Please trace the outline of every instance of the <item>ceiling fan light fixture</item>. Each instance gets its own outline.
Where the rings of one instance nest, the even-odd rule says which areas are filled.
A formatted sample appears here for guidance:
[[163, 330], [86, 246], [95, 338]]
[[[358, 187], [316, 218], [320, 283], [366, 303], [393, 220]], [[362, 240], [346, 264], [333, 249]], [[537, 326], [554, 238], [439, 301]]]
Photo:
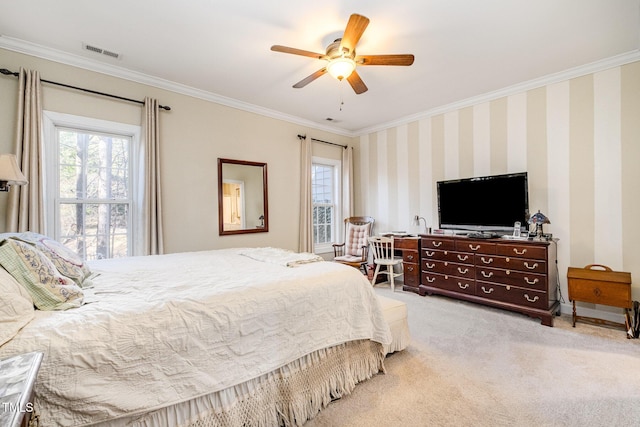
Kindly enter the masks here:
[[352, 58], [346, 57], [341, 56], [330, 60], [327, 66], [327, 70], [329, 74], [338, 80], [342, 80], [349, 77], [356, 67], [356, 63]]

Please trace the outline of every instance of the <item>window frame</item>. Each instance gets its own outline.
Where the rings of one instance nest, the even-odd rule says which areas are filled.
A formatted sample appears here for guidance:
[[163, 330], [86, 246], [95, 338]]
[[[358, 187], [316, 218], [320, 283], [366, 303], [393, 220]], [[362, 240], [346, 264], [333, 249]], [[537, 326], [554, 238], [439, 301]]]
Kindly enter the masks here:
[[[342, 213], [341, 203], [342, 197], [342, 163], [340, 160], [317, 156], [312, 156], [312, 168], [314, 165], [329, 166], [334, 168], [333, 178], [334, 212], [334, 216], [332, 224], [332, 241], [325, 243], [316, 243], [314, 239], [314, 253], [318, 254], [325, 253], [333, 253], [333, 244], [342, 243], [343, 226], [340, 220]], [[312, 211], [315, 204], [312, 200]], [[315, 226], [312, 222], [311, 227]]]
[[[49, 235], [59, 241], [61, 237], [60, 220], [60, 205], [76, 199], [59, 198], [60, 189], [59, 184], [59, 144], [57, 132], [59, 128], [102, 134], [115, 135], [131, 139], [129, 150], [129, 196], [126, 201], [128, 205], [127, 256], [137, 255], [141, 254], [137, 238], [141, 228], [140, 223], [140, 205], [141, 195], [134, 167], [139, 161], [141, 126], [44, 110], [43, 115], [43, 135], [44, 139], [43, 160], [43, 173], [44, 179], [43, 188], [45, 207], [45, 234]], [[102, 204], [125, 203], [124, 199], [113, 200], [91, 199], [81, 199], [86, 203], [97, 203]]]

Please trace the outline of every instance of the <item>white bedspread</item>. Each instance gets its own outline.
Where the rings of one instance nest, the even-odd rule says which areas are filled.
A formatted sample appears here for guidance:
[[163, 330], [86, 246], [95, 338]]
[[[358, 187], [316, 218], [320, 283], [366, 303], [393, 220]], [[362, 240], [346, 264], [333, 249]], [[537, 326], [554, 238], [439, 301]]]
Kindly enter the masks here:
[[14, 338], [0, 348], [0, 358], [26, 351], [40, 350], [45, 353], [36, 388], [39, 408], [44, 425], [82, 425], [147, 411], [225, 388], [264, 374], [315, 350], [358, 339], [371, 339], [386, 345], [391, 341], [389, 330], [370, 284], [357, 269], [330, 262], [304, 263], [292, 268], [273, 262], [262, 262], [247, 256], [248, 249], [230, 249], [92, 262], [91, 269], [101, 274], [93, 279], [94, 289], [87, 292], [85, 306], [62, 312], [36, 312], [35, 318]]

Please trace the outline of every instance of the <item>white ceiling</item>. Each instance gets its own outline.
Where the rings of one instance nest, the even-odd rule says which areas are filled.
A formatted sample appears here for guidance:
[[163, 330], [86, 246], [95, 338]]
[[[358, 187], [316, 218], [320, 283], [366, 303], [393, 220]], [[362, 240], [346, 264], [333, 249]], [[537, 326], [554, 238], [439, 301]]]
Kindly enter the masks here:
[[[5, 3], [0, 14], [0, 46], [46, 57], [41, 47], [54, 48], [54, 59], [138, 80], [235, 106], [350, 135], [425, 114], [440, 107], [591, 64], [622, 57], [637, 57], [640, 42], [640, 0], [367, 0], [325, 0], [317, 3], [303, 0], [225, 0], [120, 0], [98, 1], [74, 0], [22, 0]], [[270, 45], [277, 44], [323, 53], [327, 45], [342, 34], [351, 13], [366, 15], [371, 21], [357, 47], [358, 54], [414, 53], [415, 61], [411, 67], [373, 66], [357, 68], [369, 91], [357, 96], [346, 82], [339, 82], [327, 74], [300, 90], [291, 85], [324, 66], [325, 61], [270, 51]], [[83, 50], [83, 43], [120, 53], [121, 60]]]

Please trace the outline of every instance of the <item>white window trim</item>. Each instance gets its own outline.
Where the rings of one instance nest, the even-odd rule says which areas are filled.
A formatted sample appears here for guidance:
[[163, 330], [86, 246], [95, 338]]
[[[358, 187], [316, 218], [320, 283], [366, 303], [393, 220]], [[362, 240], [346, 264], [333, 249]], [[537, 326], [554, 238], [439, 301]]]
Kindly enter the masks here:
[[333, 253], [333, 243], [342, 243], [344, 234], [342, 220], [341, 221], [342, 210], [341, 206], [342, 196], [342, 174], [341, 161], [336, 159], [312, 156], [312, 164], [326, 165], [334, 167], [334, 193], [336, 198], [335, 203], [335, 213], [333, 233], [333, 242], [318, 244], [314, 244], [314, 253], [318, 254], [327, 253]]
[[142, 201], [141, 187], [138, 183], [140, 173], [134, 173], [140, 161], [141, 139], [141, 130], [140, 126], [75, 115], [43, 110], [43, 138], [45, 142], [43, 152], [44, 157], [43, 166], [44, 183], [43, 187], [45, 208], [45, 234], [54, 237], [60, 235], [58, 215], [55, 208], [55, 200], [59, 192], [57, 172], [52, 166], [51, 159], [57, 158], [59, 146], [57, 142], [56, 127], [65, 127], [79, 129], [94, 132], [101, 132], [120, 135], [131, 138], [132, 142], [131, 148], [131, 157], [129, 162], [131, 182], [131, 203], [130, 208], [131, 230], [129, 242], [129, 252], [133, 255], [141, 255], [140, 234], [143, 229], [140, 216], [140, 208]]

